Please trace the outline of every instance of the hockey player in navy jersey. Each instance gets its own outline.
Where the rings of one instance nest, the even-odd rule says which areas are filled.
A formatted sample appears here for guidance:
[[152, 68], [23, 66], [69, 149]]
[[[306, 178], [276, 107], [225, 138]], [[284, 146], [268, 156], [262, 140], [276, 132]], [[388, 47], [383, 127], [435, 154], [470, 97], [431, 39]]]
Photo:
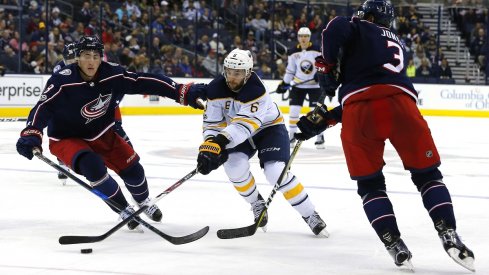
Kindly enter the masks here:
[[[412, 255], [402, 239], [391, 202], [386, 192], [385, 178], [382, 172], [385, 140], [389, 140], [398, 153], [406, 170], [410, 171], [412, 180], [420, 193], [424, 206], [427, 210], [445, 250], [452, 259], [469, 270], [474, 271], [474, 253], [464, 245], [456, 231], [456, 222], [451, 197], [439, 169], [440, 158], [429, 128], [416, 106], [417, 93], [405, 72], [404, 46], [396, 35], [390, 29], [394, 16], [394, 8], [386, 0], [369, 0], [364, 3], [359, 17], [354, 17], [350, 20], [338, 16], [328, 23], [322, 34], [322, 56], [316, 60], [321, 88], [327, 93], [333, 95], [340, 82], [339, 95], [340, 106], [329, 111], [323, 106], [316, 113], [301, 117], [297, 127], [303, 132], [296, 137], [302, 139], [310, 138], [339, 122], [342, 122], [341, 139], [348, 168], [351, 178], [357, 181], [358, 192], [363, 202], [363, 208], [373, 228], [398, 266], [406, 266], [412, 269], [411, 259]], [[335, 78], [334, 74], [338, 61], [340, 48], [343, 52], [340, 62], [340, 79]]]
[[[63, 60], [61, 61], [53, 68], [53, 73], [59, 72], [58, 71], [68, 65], [76, 62], [75, 54], [76, 52], [76, 42], [68, 44], [64, 47], [63, 54]], [[132, 146], [132, 144], [129, 137], [125, 131], [122, 126], [122, 118], [121, 111], [118, 105], [115, 110], [115, 119], [114, 128], [115, 132], [123, 138], [127, 142]], [[61, 180], [63, 185], [65, 185], [67, 180], [67, 176], [59, 171], [58, 173], [58, 179]], [[58, 159], [59, 163], [64, 169], [69, 169], [63, 162]]]
[[[277, 88], [276, 92], [282, 94], [289, 90], [289, 103], [290, 107], [289, 114], [289, 131], [290, 147], [293, 148], [296, 141], [294, 135], [297, 131], [297, 123], [299, 119], [301, 109], [307, 96], [309, 100], [309, 106], [312, 107], [316, 106], [321, 94], [320, 86], [315, 79], [316, 69], [314, 65], [316, 56], [321, 55], [319, 47], [310, 43], [311, 35], [311, 31], [306, 27], [301, 27], [297, 33], [299, 43], [294, 47], [288, 50], [288, 61], [286, 71], [283, 80]], [[317, 136], [315, 144], [318, 149], [324, 149], [324, 139], [323, 132]]]
[[57, 72], [62, 68], [66, 66], [76, 62], [75, 55], [76, 46], [76, 42], [75, 42], [67, 44], [64, 48], [62, 54], [64, 59], [60, 61], [53, 69], [53, 74]]
[[[30, 112], [26, 128], [21, 131], [16, 150], [28, 159], [33, 159], [33, 148], [42, 148], [43, 129], [47, 127], [50, 152], [64, 162], [74, 171], [86, 177], [93, 187], [126, 208], [119, 213], [123, 219], [135, 211], [127, 202], [118, 184], [107, 172], [108, 167], [121, 177], [133, 198], [140, 206], [150, 202], [148, 185], [143, 168], [139, 161], [139, 157], [132, 147], [113, 130], [115, 110], [125, 94], [150, 94], [166, 97], [185, 105], [202, 108], [196, 101], [200, 85], [178, 84], [168, 77], [161, 75], [128, 72], [119, 65], [102, 61], [103, 45], [97, 37], [86, 36], [81, 38], [76, 47], [77, 63], [66, 66], [50, 78], [38, 102]], [[163, 215], [156, 205], [152, 205], [144, 212], [152, 219], [159, 222]], [[128, 225], [131, 230], [137, 227], [138, 223], [133, 220]]]
[[[205, 93], [208, 101], [204, 115], [203, 128], [204, 142], [199, 148], [198, 163], [199, 171], [205, 175], [216, 169], [223, 164], [226, 173], [235, 188], [246, 201], [251, 204], [254, 215], [256, 221], [264, 208], [265, 202], [257, 189], [254, 177], [250, 170], [249, 160], [257, 152], [260, 164], [269, 183], [275, 185], [290, 156], [289, 140], [283, 117], [277, 105], [273, 102], [260, 78], [252, 71], [253, 61], [250, 51], [235, 49], [224, 59], [224, 73], [213, 80], [206, 86]], [[307, 193], [297, 177], [289, 171], [284, 178], [279, 189], [287, 200], [301, 215], [315, 235], [327, 237], [326, 225], [317, 212]], [[268, 217], [264, 216], [259, 227], [264, 227], [267, 223]]]

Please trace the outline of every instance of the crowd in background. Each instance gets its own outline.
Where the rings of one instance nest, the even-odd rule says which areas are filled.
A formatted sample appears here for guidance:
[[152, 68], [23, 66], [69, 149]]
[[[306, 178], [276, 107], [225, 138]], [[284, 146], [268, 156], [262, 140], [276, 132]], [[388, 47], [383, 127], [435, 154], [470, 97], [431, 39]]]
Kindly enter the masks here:
[[[221, 72], [223, 59], [228, 52], [235, 48], [250, 50], [253, 54], [257, 74], [263, 78], [282, 79], [287, 61], [286, 48], [297, 45], [296, 33], [299, 28], [305, 26], [311, 30], [313, 43], [320, 44], [321, 32], [329, 21], [337, 15], [353, 15], [360, 2], [347, 5], [315, 4], [309, 6], [291, 1], [278, 1], [272, 6], [271, 1], [255, 0], [216, 0], [212, 1], [172, 0], [160, 1], [142, 0], [74, 2], [73, 14], [61, 11], [54, 0], [50, 2], [48, 15], [44, 1], [31, 0], [23, 6], [22, 35], [19, 31], [19, 11], [0, 8], [0, 63], [10, 72], [34, 73], [38, 74], [51, 73], [55, 64], [61, 60], [64, 45], [76, 41], [82, 34], [99, 35], [104, 43], [106, 61], [118, 63], [134, 71], [160, 73], [176, 77], [213, 77]], [[394, 27], [405, 45], [408, 53], [407, 62], [407, 74], [411, 77], [429, 77], [451, 79], [452, 73], [447, 59], [437, 44], [435, 32], [422, 24], [420, 14], [413, 5], [397, 6]], [[487, 6], [478, 8], [459, 8], [451, 10], [451, 14], [466, 38], [471, 52], [481, 67], [485, 66], [488, 45], [486, 39]], [[17, 1], [0, 0], [0, 4], [17, 5]]]

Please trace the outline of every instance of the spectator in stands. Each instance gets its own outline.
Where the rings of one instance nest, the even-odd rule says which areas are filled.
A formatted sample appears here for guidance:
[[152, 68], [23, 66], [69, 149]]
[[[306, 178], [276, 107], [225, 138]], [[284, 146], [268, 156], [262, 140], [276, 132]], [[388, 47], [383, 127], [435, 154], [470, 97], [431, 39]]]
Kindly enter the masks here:
[[119, 54], [119, 45], [116, 43], [110, 43], [110, 50], [105, 52], [107, 58], [107, 62], [111, 62], [119, 64], [120, 63]]
[[263, 18], [261, 12], [257, 12], [254, 17], [250, 22], [249, 25], [250, 29], [254, 31], [255, 35], [255, 39], [258, 43], [264, 40], [269, 27], [268, 21]]
[[[209, 45], [211, 50], [213, 50], [219, 54], [226, 54], [227, 51], [226, 50], [223, 43], [221, 41], [217, 42], [218, 38], [218, 34], [216, 33], [215, 32], [212, 36], [212, 38], [210, 42], [209, 40]], [[220, 46], [217, 46], [218, 45]]]
[[474, 60], [480, 67], [483, 66], [484, 62], [484, 55], [482, 51], [483, 46], [486, 42], [486, 36], [484, 28], [479, 28], [476, 36], [471, 43], [470, 48], [470, 53], [474, 56]]
[[440, 65], [438, 66], [437, 67], [438, 72], [436, 73], [439, 78], [442, 79], [451, 79], [452, 77], [452, 73], [451, 68], [448, 62], [447, 58], [442, 58], [441, 61]]
[[7, 73], [17, 73], [18, 71], [18, 54], [16, 54], [14, 50], [8, 45], [5, 45], [3, 49], [3, 53], [0, 53], [0, 64], [4, 64], [3, 65]]
[[60, 14], [60, 10], [59, 8], [55, 6], [52, 10], [51, 15], [50, 21], [50, 25], [51, 27], [55, 27], [59, 26], [62, 22], [62, 21], [59, 14]]
[[192, 70], [191, 66], [189, 62], [189, 58], [187, 55], [183, 55], [180, 62], [177, 66], [177, 77], [192, 77]]
[[207, 55], [210, 49], [209, 38], [208, 36], [204, 34], [201, 37], [197, 43], [197, 53], [203, 55]]
[[432, 73], [430, 64], [428, 59], [426, 57], [421, 59], [421, 65], [417, 68], [416, 73], [416, 77], [432, 77], [433, 75]]
[[82, 22], [84, 26], [87, 26], [92, 18], [93, 16], [93, 11], [92, 13], [90, 2], [86, 1], [83, 4], [82, 8], [79, 13], [80, 13], [78, 18], [80, 22]]
[[222, 71], [222, 62], [218, 62], [219, 58], [218, 58], [216, 53], [214, 50], [210, 50], [205, 58], [202, 63], [202, 65], [206, 70], [208, 74], [208, 76], [215, 77], [219, 75]]
[[416, 77], [416, 67], [412, 58], [408, 60], [408, 64], [406, 68], [406, 72], [407, 76], [411, 78]]
[[126, 7], [126, 10], [129, 17], [133, 16], [131, 15], [134, 14], [137, 18], [141, 17], [141, 12], [138, 6], [134, 2], [133, 4], [133, 0], [128, 0], [122, 5]]
[[[188, 7], [183, 9], [183, 17], [192, 22], [196, 21], [201, 15], [198, 11], [193, 0], [188, 2]], [[198, 3], [197, 0], [196, 3]]]

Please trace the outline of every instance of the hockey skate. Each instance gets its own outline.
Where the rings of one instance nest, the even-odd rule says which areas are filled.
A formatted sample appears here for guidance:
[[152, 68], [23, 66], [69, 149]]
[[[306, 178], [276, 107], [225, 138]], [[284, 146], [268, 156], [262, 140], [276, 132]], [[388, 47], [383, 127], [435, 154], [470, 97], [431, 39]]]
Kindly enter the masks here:
[[311, 216], [307, 217], [303, 217], [304, 220], [308, 225], [316, 236], [323, 237], [329, 237], [329, 233], [326, 229], [326, 225], [325, 223], [316, 211], [314, 211], [314, 212]]
[[317, 149], [325, 149], [325, 145], [324, 136], [325, 135], [321, 134], [317, 136], [317, 141], [316, 139], [315, 145]]
[[[251, 203], [252, 210], [254, 215], [254, 221], [257, 222], [259, 218], [261, 213], [265, 208], [265, 202], [260, 193], [256, 202]], [[266, 232], [266, 227], [268, 220], [268, 213], [266, 212], [261, 221], [259, 226], [260, 226], [263, 231]]]
[[455, 230], [447, 227], [446, 226], [443, 220], [436, 223], [435, 227], [441, 240], [444, 249], [451, 258], [456, 262], [462, 266], [475, 273], [474, 260], [475, 258], [473, 252], [464, 245]]
[[404, 267], [412, 271], [414, 271], [414, 267], [410, 260], [411, 260], [412, 256], [411, 252], [409, 250], [401, 238], [397, 238], [393, 240], [391, 244], [386, 244], [386, 248], [387, 250], [394, 260], [394, 263], [399, 267]]
[[[129, 205], [123, 210], [118, 214], [120, 214], [120, 218], [123, 220], [125, 219], [134, 213], [135, 213], [135, 211], [132, 206]], [[130, 230], [134, 230], [138, 228], [139, 226], [139, 222], [138, 222], [133, 219], [127, 223], [127, 225]], [[142, 231], [140, 228], [138, 231]]]
[[[58, 172], [58, 179], [61, 181], [62, 185], [66, 185], [67, 178], [68, 178], [64, 173]], [[59, 166], [68, 171], [69, 171], [69, 168], [61, 161], [59, 161]]]
[[[162, 213], [156, 204], [153, 204], [144, 211], [145, 214], [152, 220], [156, 222], [160, 222], [162, 219]], [[150, 202], [150, 198], [148, 197], [143, 201], [137, 204], [141, 207], [149, 203]]]

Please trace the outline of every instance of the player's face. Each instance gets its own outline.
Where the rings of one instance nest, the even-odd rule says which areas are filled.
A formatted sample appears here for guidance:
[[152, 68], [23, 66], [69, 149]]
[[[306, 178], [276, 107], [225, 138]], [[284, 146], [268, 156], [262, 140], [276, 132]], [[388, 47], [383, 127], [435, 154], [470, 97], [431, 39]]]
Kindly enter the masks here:
[[84, 80], [91, 80], [95, 75], [101, 63], [101, 57], [99, 53], [95, 51], [82, 51], [78, 60], [78, 65], [80, 68], [86, 79]]
[[298, 35], [298, 40], [302, 47], [303, 46], [307, 46], [310, 41], [310, 36], [308, 35]]
[[240, 89], [244, 84], [244, 83], [246, 76], [246, 71], [243, 69], [235, 69], [225, 68], [224, 71], [227, 84], [231, 90], [236, 91]]

